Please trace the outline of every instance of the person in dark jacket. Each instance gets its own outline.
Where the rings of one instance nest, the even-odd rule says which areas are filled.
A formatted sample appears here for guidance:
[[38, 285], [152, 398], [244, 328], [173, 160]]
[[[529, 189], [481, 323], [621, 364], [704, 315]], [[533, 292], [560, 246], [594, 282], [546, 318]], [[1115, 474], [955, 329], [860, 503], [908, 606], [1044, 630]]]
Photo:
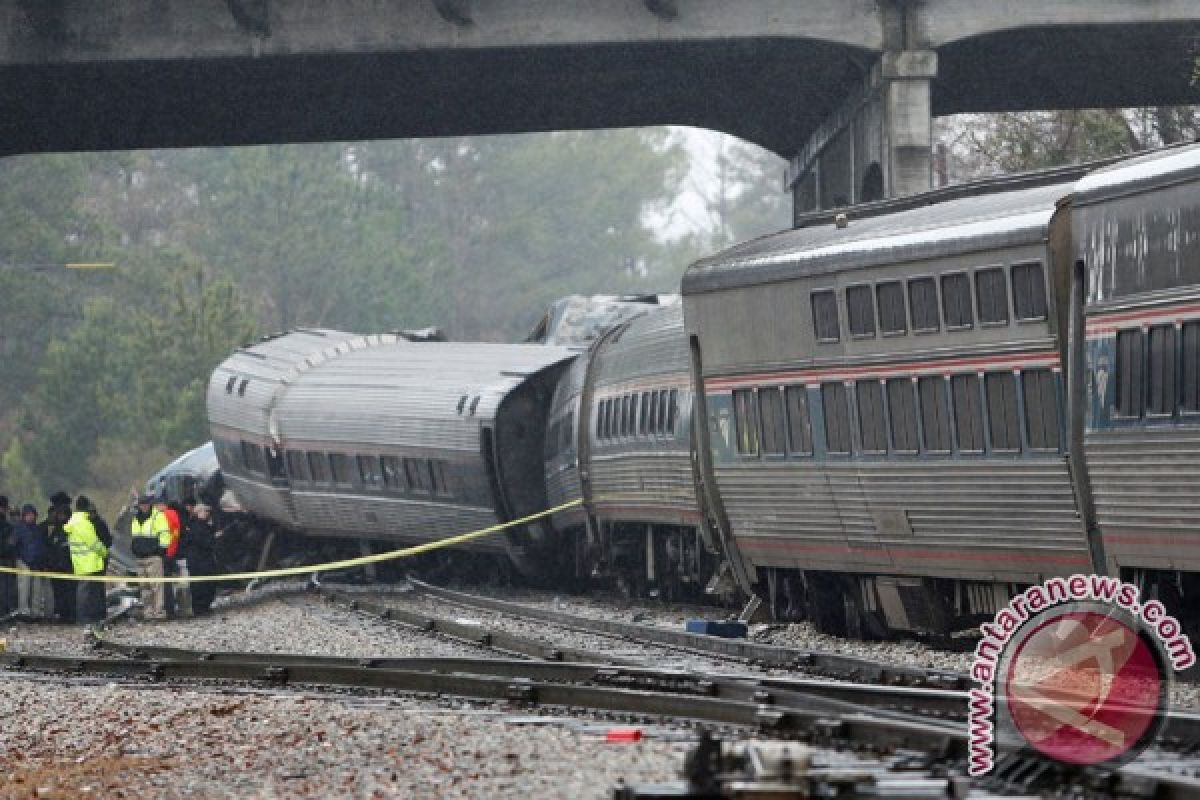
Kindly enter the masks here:
[[[48, 546], [44, 533], [37, 524], [37, 510], [32, 504], [25, 504], [21, 511], [21, 521], [14, 526], [17, 563], [19, 569], [38, 571], [46, 569], [47, 564]], [[47, 579], [26, 575], [17, 577], [18, 597], [18, 613], [28, 618], [40, 618], [50, 616], [52, 612], [52, 597]]]
[[[187, 573], [192, 576], [212, 575], [216, 573], [216, 562], [214, 553], [215, 539], [209, 505], [197, 504], [191, 508], [192, 514], [182, 534], [180, 546], [180, 560], [186, 564]], [[216, 583], [206, 582], [190, 583], [192, 614], [203, 614], [209, 612], [216, 595]]]
[[[42, 524], [48, 547], [47, 567], [49, 571], [73, 574], [73, 568], [67, 535], [63, 528], [71, 516], [71, 497], [60, 490], [51, 497], [51, 505], [47, 512], [47, 518]], [[77, 588], [74, 581], [63, 579], [50, 579], [54, 598], [54, 615], [62, 622], [74, 622], [76, 617], [76, 604]]]
[[[0, 495], [0, 567], [15, 567], [15, 545], [12, 526], [9, 521], [9, 501], [6, 496]], [[17, 600], [17, 589], [14, 576], [9, 573], [0, 573], [0, 618], [16, 610]]]

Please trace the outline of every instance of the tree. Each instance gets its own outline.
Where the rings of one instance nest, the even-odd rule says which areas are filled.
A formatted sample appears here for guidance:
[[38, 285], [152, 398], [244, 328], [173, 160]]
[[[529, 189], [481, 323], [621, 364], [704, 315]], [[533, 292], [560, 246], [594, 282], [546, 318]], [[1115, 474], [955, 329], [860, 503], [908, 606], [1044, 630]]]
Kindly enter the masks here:
[[940, 120], [938, 138], [948, 154], [948, 173], [956, 180], [966, 180], [987, 175], [1012, 173], [1112, 157], [1193, 138], [1200, 132], [1200, 121], [1194, 107], [1160, 107], [1141, 109], [1104, 109], [964, 115]]
[[[43, 486], [62, 488], [97, 485], [112, 476], [90, 474], [89, 468], [102, 440], [119, 441], [150, 453], [179, 452], [209, 439], [203, 396], [212, 369], [236, 345], [251, 338], [254, 323], [242, 309], [232, 285], [226, 280], [209, 280], [195, 268], [184, 277], [164, 277], [146, 305], [135, 308], [118, 305], [109, 297], [88, 301], [80, 323], [70, 333], [51, 342], [37, 376], [37, 386], [27, 395], [22, 414], [27, 462]], [[141, 464], [140, 475], [119, 475], [121, 483], [142, 480], [163, 464], [159, 460]]]

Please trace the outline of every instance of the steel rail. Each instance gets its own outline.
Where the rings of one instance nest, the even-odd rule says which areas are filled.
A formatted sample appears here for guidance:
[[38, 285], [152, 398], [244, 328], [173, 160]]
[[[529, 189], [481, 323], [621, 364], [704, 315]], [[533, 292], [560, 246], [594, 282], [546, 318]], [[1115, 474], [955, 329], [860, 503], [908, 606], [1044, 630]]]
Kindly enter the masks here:
[[[342, 659], [357, 662], [349, 665], [330, 657], [274, 654], [221, 654], [166, 648], [178, 655], [209, 656], [178, 659], [94, 659], [14, 653], [0, 654], [0, 666], [15, 670], [32, 670], [77, 676], [109, 676], [138, 682], [187, 681], [236, 682], [276, 687], [313, 686], [397, 691], [507, 702], [520, 706], [545, 706], [659, 717], [752, 728], [769, 735], [799, 737], [817, 746], [840, 747], [848, 744], [884, 752], [907, 751], [923, 754], [925, 763], [962, 764], [968, 745], [965, 726], [895, 714], [831, 708], [809, 696], [794, 697], [782, 691], [772, 698], [753, 693], [749, 699], [720, 693], [687, 691], [686, 683], [665, 691], [660, 684], [655, 690], [544, 680], [554, 671], [581, 667], [594, 673], [618, 668], [548, 662], [457, 659]], [[1114, 797], [1194, 798], [1200, 795], [1200, 781], [1193, 776], [1194, 764], [1177, 762], [1179, 773], [1151, 772], [1134, 764], [1116, 770], [1102, 767], [1080, 770], [1021, 756], [1011, 773], [996, 778], [1001, 782], [1039, 782], [1061, 786], [1083, 781]], [[447, 671], [430, 669], [434, 663]]]
[[118, 643], [100, 638], [94, 646], [136, 660], [205, 661], [219, 663], [268, 663], [278, 665], [306, 665], [355, 666], [374, 669], [418, 669], [447, 673], [468, 673], [642, 690], [649, 690], [723, 698], [768, 705], [811, 708], [818, 706], [836, 712], [862, 711], [865, 707], [880, 712], [935, 719], [962, 721], [967, 703], [962, 692], [841, 683], [809, 679], [779, 679], [750, 675], [714, 675], [686, 670], [664, 669], [645, 666], [616, 666], [600, 663], [458, 658], [360, 658], [298, 654], [219, 652]]
[[953, 671], [896, 665], [835, 653], [762, 644], [738, 639], [730, 639], [625, 622], [592, 618], [479, 596], [435, 586], [410, 578], [411, 585], [420, 593], [468, 607], [548, 622], [564, 628], [668, 646], [687, 651], [756, 663], [771, 667], [798, 670], [849, 680], [891, 686], [967, 690], [973, 685], [968, 676]]
[[618, 655], [591, 650], [555, 646], [542, 640], [476, 624], [395, 607], [335, 591], [320, 589], [321, 595], [327, 600], [345, 609], [371, 615], [386, 621], [407, 626], [423, 632], [440, 634], [462, 642], [487, 648], [508, 655], [516, 655], [542, 660], [633, 665], [644, 664], [646, 659], [625, 658]]
[[566, 664], [513, 661], [499, 669], [503, 674], [487, 674], [492, 661], [459, 660], [466, 670], [434, 671], [418, 660], [401, 667], [399, 659], [388, 666], [330, 663], [330, 658], [247, 653], [248, 659], [229, 657], [206, 659], [92, 659], [32, 654], [7, 653], [0, 656], [0, 667], [77, 675], [96, 675], [146, 681], [229, 681], [276, 686], [322, 686], [450, 695], [488, 701], [506, 701], [525, 706], [550, 706], [665, 717], [753, 728], [772, 735], [802, 735], [817, 743], [851, 743], [886, 750], [904, 749], [958, 758], [963, 751], [964, 733], [955, 726], [911, 716], [865, 712], [859, 708], [837, 709], [804, 695], [796, 707], [779, 703], [792, 698], [781, 691], [772, 705], [758, 700], [687, 691], [654, 690], [573, 682], [557, 682], [529, 676], [548, 670], [561, 670]]

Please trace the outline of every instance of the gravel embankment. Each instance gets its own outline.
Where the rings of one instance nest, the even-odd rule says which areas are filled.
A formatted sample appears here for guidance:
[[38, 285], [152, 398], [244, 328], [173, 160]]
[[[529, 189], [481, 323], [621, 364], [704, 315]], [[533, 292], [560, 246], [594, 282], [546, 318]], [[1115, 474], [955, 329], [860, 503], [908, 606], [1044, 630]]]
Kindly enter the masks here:
[[607, 744], [601, 727], [548, 719], [532, 725], [495, 708], [400, 698], [367, 702], [338, 696], [223, 692], [174, 688], [139, 689], [112, 685], [57, 685], [5, 675], [0, 684], [0, 770], [5, 775], [0, 798], [202, 798], [255, 797], [452, 798], [607, 797], [618, 778], [635, 783], [673, 780], [688, 746], [684, 741], [652, 738], [629, 744]]

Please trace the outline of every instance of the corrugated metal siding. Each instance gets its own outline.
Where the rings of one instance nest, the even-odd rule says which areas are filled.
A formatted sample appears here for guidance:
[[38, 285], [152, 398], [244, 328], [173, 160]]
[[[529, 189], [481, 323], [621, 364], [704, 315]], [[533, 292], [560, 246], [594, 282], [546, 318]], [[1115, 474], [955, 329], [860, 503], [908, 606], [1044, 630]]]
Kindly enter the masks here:
[[573, 468], [551, 472], [547, 477], [547, 491], [549, 504], [553, 507], [582, 497], [582, 488], [578, 470]]
[[[297, 490], [292, 494], [298, 518], [304, 520], [305, 531], [332, 536], [366, 536], [375, 539], [403, 544], [419, 544], [491, 526], [499, 521], [491, 508], [472, 508], [456, 504], [404, 497], [371, 497], [334, 491]], [[481, 538], [464, 545], [463, 549], [501, 552], [504, 548], [503, 533]]]
[[[216, 368], [208, 384], [207, 397], [208, 416], [211, 424], [223, 425], [254, 433], [267, 434], [267, 411], [275, 394], [282, 386], [281, 381], [303, 369], [326, 359], [325, 351], [336, 353], [339, 346], [356, 339], [397, 340], [392, 336], [363, 337], [357, 334], [331, 330], [300, 330], [237, 350]], [[231, 391], [226, 391], [231, 377], [236, 379]], [[238, 392], [244, 379], [246, 383], [244, 395]]]
[[678, 390], [678, 411], [674, 436], [636, 436], [614, 441], [597, 441], [592, 430], [592, 489], [597, 502], [598, 515], [604, 518], [651, 521], [659, 513], [663, 519], [698, 515], [691, 459], [690, 424], [691, 395], [688, 378], [688, 357], [681, 306], [677, 305], [655, 310], [635, 320], [614, 340], [606, 341], [596, 355], [596, 381], [593, 407], [603, 398], [631, 391]]
[[1106, 554], [1123, 566], [1174, 567], [1194, 565], [1200, 548], [1200, 429], [1166, 426], [1089, 433], [1085, 434], [1085, 450], [1092, 484], [1098, 524], [1104, 534]]
[[697, 514], [697, 503], [690, 456], [688, 452], [633, 453], [628, 452], [612, 455], [597, 455], [593, 461], [593, 489], [599, 512], [604, 513], [604, 509], [641, 508], [645, 507], [671, 509], [678, 513]]
[[596, 354], [596, 376], [595, 385], [598, 395], [607, 387], [637, 381], [648, 377], [684, 373], [688, 370], [687, 343], [683, 328], [682, 306], [678, 304], [654, 310], [634, 320], [616, 339], [605, 342]]
[[[1039, 575], [1077, 572], [1077, 561], [1087, 553], [1066, 465], [1061, 459], [1014, 459], [971, 462], [957, 461], [829, 465], [826, 469], [780, 464], [717, 468], [717, 479], [739, 548], [758, 565], [788, 567], [834, 566], [839, 569], [980, 578], [1001, 575], [1010, 580], [1037, 580]], [[897, 528], [885, 518], [902, 512], [912, 533]], [[1016, 552], [1020, 560], [1003, 560]]]
[[[529, 375], [575, 355], [565, 348], [530, 345], [443, 343], [406, 344], [352, 352], [315, 370], [301, 374], [279, 399], [275, 414], [279, 432], [287, 440], [359, 443], [384, 442], [395, 447], [443, 449], [479, 452], [479, 423], [493, 419], [500, 402]], [[473, 413], [469, 410], [476, 397], [480, 398]], [[457, 405], [466, 396], [462, 414]]]

